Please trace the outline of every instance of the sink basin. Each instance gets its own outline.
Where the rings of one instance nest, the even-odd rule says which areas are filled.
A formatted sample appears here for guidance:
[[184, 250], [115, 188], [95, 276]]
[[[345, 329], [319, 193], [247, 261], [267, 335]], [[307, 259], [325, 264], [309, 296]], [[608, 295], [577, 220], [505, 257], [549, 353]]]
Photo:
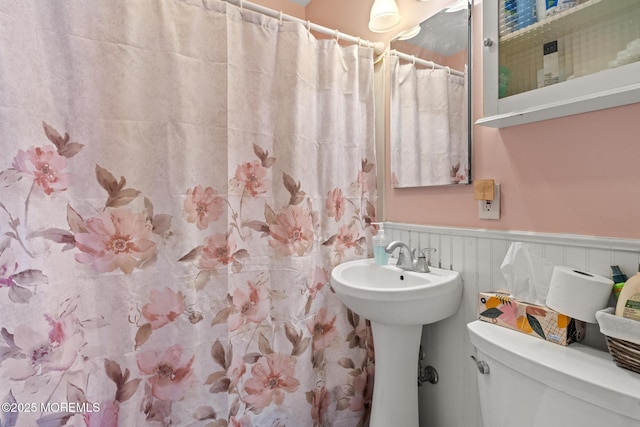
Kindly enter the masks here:
[[419, 427], [418, 387], [417, 382], [418, 356], [423, 325], [440, 321], [455, 314], [461, 302], [463, 284], [459, 272], [431, 267], [431, 273], [420, 273], [403, 270], [395, 266], [395, 260], [390, 259], [388, 265], [377, 266], [372, 259], [363, 259], [343, 263], [335, 267], [331, 274], [331, 283], [339, 299], [350, 309], [371, 322], [375, 352], [375, 378], [369, 427], [401, 426], [406, 427]]
[[340, 264], [333, 269], [331, 276], [332, 287], [345, 305], [355, 312], [371, 321], [392, 325], [422, 325], [437, 322], [453, 315], [458, 309], [461, 299], [463, 286], [459, 272], [431, 267], [431, 273], [420, 273], [403, 270], [395, 266], [395, 260], [391, 258], [388, 265], [377, 266], [372, 259], [361, 259]]

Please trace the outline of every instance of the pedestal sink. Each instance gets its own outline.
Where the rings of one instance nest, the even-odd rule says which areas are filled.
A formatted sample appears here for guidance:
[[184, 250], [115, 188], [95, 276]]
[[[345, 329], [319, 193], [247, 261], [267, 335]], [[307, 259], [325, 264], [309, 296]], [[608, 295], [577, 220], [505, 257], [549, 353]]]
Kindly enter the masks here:
[[417, 373], [419, 349], [423, 324], [433, 323], [451, 316], [459, 309], [462, 293], [462, 282], [459, 272], [435, 268], [428, 273], [420, 273], [403, 270], [395, 266], [395, 260], [391, 259], [388, 265], [380, 266], [375, 264], [372, 259], [361, 259], [340, 264], [333, 269], [331, 276], [332, 286], [337, 295], [346, 306], [371, 322], [375, 349], [376, 367], [370, 427], [418, 427], [418, 404]]

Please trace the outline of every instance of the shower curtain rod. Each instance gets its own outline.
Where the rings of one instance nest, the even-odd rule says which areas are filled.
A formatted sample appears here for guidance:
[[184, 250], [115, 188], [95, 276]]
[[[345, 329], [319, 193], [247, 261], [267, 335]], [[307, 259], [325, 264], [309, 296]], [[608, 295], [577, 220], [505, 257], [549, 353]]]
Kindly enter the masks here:
[[373, 42], [349, 35], [311, 22], [307, 20], [303, 20], [287, 14], [285, 14], [281, 11], [277, 11], [248, 1], [240, 0], [223, 0], [228, 3], [253, 11], [275, 18], [282, 20], [297, 22], [302, 24], [310, 31], [312, 30], [322, 34], [334, 36], [337, 40], [344, 40], [351, 43], [365, 45], [374, 49], [374, 54], [378, 55], [384, 52], [385, 46], [384, 42]]
[[442, 69], [446, 69], [453, 75], [464, 77], [464, 72], [452, 69], [450, 67], [441, 65], [436, 63], [419, 58], [413, 55], [409, 55], [405, 53], [396, 50], [392, 50], [389, 54], [399, 57], [400, 59], [427, 67]]

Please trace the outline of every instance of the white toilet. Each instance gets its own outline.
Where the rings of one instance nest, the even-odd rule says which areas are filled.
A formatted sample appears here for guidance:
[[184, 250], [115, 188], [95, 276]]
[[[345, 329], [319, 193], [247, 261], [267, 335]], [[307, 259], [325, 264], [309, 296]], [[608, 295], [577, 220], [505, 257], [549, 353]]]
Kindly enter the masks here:
[[472, 343], [476, 350], [475, 356], [478, 366], [478, 385], [481, 411], [484, 427], [640, 427], [640, 375], [616, 366], [608, 353], [576, 343], [564, 347], [506, 328], [478, 320], [467, 325]]

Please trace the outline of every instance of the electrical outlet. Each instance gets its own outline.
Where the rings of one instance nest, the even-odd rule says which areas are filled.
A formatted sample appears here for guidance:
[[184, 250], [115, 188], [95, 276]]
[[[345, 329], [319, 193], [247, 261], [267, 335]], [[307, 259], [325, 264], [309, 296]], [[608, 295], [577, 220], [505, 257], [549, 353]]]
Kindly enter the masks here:
[[478, 201], [478, 214], [480, 219], [500, 219], [500, 184], [495, 184], [494, 191], [494, 200], [489, 201], [481, 200]]

